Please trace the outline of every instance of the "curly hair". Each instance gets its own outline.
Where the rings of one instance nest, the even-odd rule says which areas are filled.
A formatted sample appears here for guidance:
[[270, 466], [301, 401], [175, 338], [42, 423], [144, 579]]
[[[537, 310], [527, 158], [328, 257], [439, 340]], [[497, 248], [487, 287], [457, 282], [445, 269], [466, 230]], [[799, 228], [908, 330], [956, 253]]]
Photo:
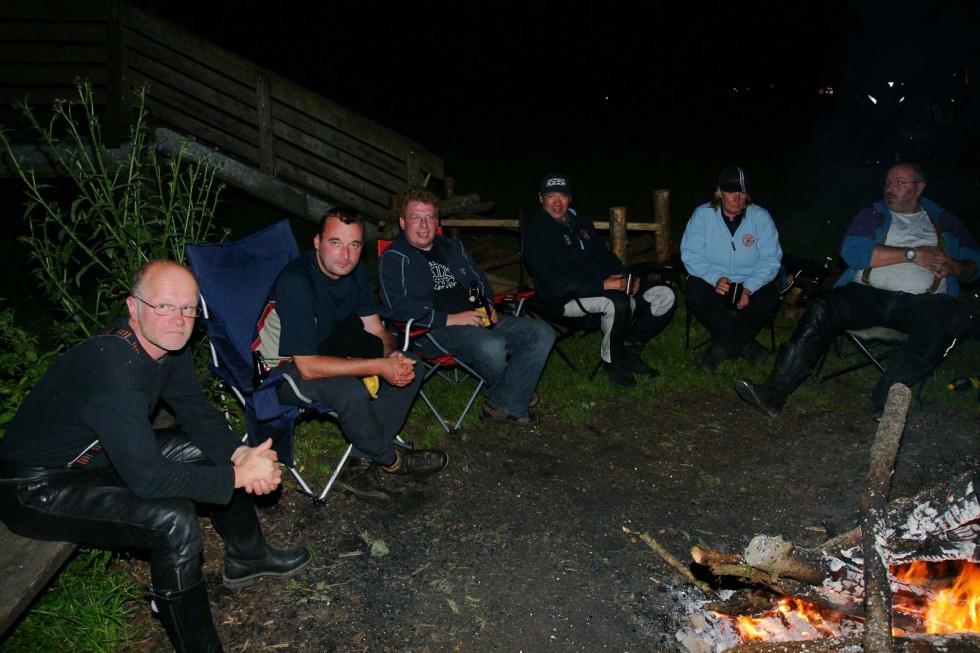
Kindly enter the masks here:
[[425, 204], [431, 205], [438, 211], [440, 203], [439, 197], [431, 191], [423, 187], [410, 187], [400, 196], [397, 204], [398, 216], [405, 217], [407, 207], [410, 202], [415, 201]]

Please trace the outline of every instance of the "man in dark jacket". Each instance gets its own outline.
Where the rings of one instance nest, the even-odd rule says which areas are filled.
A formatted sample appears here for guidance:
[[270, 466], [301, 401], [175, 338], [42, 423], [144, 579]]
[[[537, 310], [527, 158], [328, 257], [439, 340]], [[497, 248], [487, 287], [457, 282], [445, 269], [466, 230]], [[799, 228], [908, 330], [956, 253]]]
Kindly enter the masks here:
[[641, 356], [644, 346], [670, 322], [675, 304], [674, 292], [667, 286], [644, 283], [638, 278], [627, 288], [628, 268], [604, 245], [591, 221], [577, 214], [570, 207], [572, 197], [569, 179], [560, 173], [550, 173], [542, 179], [539, 189], [540, 209], [530, 218], [525, 235], [525, 254], [535, 280], [535, 287], [540, 297], [562, 311], [567, 317], [601, 314], [602, 343], [600, 351], [604, 371], [614, 385], [629, 388], [635, 387], [634, 373], [653, 378], [660, 373], [645, 363]]
[[871, 396], [872, 410], [877, 417], [882, 413], [889, 388], [897, 382], [911, 387], [937, 367], [956, 340], [970, 328], [970, 308], [958, 298], [960, 283], [977, 279], [980, 254], [977, 243], [958, 217], [922, 196], [927, 181], [917, 165], [903, 163], [890, 167], [884, 180], [884, 199], [858, 212], [845, 233], [840, 252], [848, 267], [831, 290], [812, 301], [789, 342], [781, 347], [773, 370], [765, 382], [756, 384], [741, 378], [734, 383], [737, 394], [771, 418], [777, 415], [794, 389], [809, 376], [813, 368], [834, 337], [844, 330], [884, 326], [908, 334], [908, 340], [892, 355]]
[[[537, 416], [529, 410], [544, 366], [554, 341], [554, 330], [542, 321], [497, 314], [492, 305], [493, 290], [485, 276], [459, 242], [437, 234], [439, 201], [438, 196], [423, 188], [410, 188], [399, 200], [399, 221], [403, 234], [380, 256], [378, 274], [383, 303], [411, 315], [421, 315], [415, 323], [427, 328], [432, 337], [422, 340], [423, 355], [436, 356], [449, 352], [473, 368], [487, 383], [482, 420], [515, 426], [531, 426], [537, 422]], [[480, 296], [491, 298], [484, 314], [469, 301], [471, 284], [475, 284]]]
[[[201, 568], [202, 534], [197, 522], [197, 503], [207, 508], [225, 544], [223, 584], [231, 588], [243, 587], [261, 576], [289, 577], [308, 565], [311, 555], [303, 548], [279, 550], [266, 546], [254, 508], [245, 493], [266, 494], [276, 489], [282, 476], [270, 440], [257, 447], [244, 446], [206, 399], [195, 373], [193, 356], [186, 346], [199, 312], [197, 282], [187, 269], [172, 261], [149, 262], [136, 276], [127, 304], [128, 314], [61, 357], [47, 372], [26, 399], [6, 431], [0, 450], [0, 517], [12, 531], [29, 538], [70, 541], [98, 547], [137, 547], [151, 550], [151, 598], [177, 651], [220, 651], [221, 645], [213, 624]], [[155, 432], [149, 419], [159, 403], [165, 403], [177, 420], [178, 428]]]

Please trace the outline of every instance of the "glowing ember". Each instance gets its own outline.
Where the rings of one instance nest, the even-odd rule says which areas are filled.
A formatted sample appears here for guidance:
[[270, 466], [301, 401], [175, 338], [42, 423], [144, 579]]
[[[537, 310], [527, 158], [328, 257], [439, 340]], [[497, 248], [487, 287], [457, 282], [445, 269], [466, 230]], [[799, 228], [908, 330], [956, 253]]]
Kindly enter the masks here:
[[840, 636], [853, 630], [856, 626], [850, 622], [840, 620], [838, 615], [823, 611], [809, 603], [795, 598], [782, 598], [775, 609], [758, 618], [740, 617], [736, 618], [736, 627], [743, 641], [759, 640], [780, 641], [815, 639]]
[[[980, 565], [962, 560], [940, 563], [917, 562], [892, 568], [892, 575], [912, 591], [912, 595], [901, 591], [894, 594], [894, 612], [911, 616], [915, 623], [920, 623], [923, 631], [932, 634], [948, 634], [960, 632], [980, 632]], [[795, 598], [784, 598], [779, 601], [777, 608], [757, 618], [739, 617], [734, 619], [735, 627], [743, 641], [762, 640], [780, 642], [819, 639], [857, 633], [861, 630], [860, 624]]]

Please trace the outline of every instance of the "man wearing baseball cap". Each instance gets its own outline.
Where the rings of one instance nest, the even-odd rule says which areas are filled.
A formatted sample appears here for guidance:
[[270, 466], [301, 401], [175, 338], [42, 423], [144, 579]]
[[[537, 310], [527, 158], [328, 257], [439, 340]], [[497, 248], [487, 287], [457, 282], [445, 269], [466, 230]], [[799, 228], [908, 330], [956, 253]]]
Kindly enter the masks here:
[[637, 279], [627, 288], [627, 268], [606, 246], [599, 236], [592, 221], [578, 214], [571, 208], [572, 192], [568, 177], [559, 173], [548, 173], [539, 184], [539, 199], [541, 206], [528, 222], [525, 235], [525, 255], [535, 280], [538, 296], [566, 316], [577, 317], [600, 313], [602, 339], [600, 353], [605, 374], [614, 385], [626, 388], [635, 387], [634, 373], [654, 379], [660, 373], [643, 361], [641, 354], [645, 344], [659, 333], [670, 321], [675, 303], [674, 292], [666, 285], [645, 283]]

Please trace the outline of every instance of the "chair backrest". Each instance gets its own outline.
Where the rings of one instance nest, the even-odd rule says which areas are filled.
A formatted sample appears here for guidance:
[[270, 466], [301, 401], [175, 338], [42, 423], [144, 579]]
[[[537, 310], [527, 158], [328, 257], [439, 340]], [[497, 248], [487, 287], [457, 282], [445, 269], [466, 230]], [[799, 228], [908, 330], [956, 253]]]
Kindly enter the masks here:
[[252, 346], [257, 320], [274, 282], [287, 263], [300, 254], [287, 220], [283, 220], [238, 241], [214, 244], [186, 244], [185, 250], [190, 266], [196, 277], [208, 314], [206, 322], [209, 338], [225, 369], [215, 372], [245, 394], [251, 394], [253, 373]]

